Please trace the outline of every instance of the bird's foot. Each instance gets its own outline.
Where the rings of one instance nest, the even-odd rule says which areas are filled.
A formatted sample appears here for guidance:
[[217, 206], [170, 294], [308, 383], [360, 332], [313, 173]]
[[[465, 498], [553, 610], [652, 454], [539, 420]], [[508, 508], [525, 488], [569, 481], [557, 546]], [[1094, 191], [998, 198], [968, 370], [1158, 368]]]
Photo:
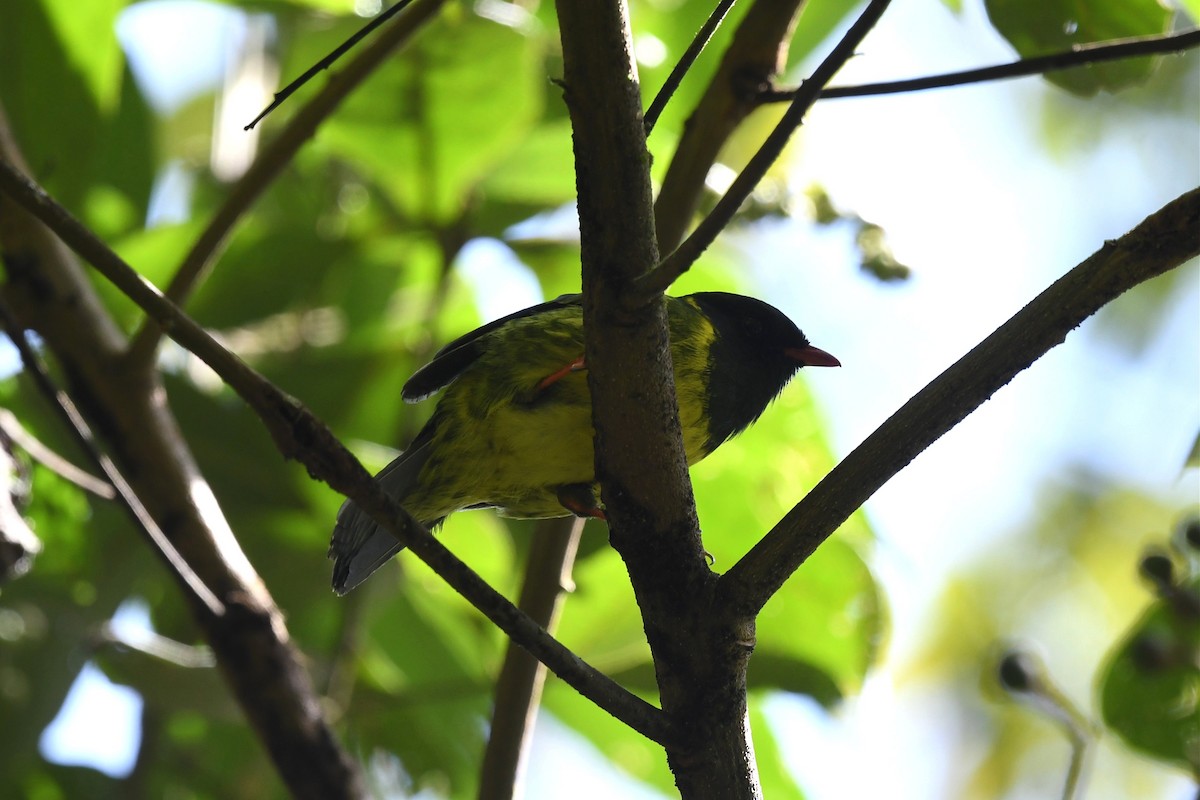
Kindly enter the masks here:
[[596, 499], [592, 485], [583, 483], [561, 485], [556, 492], [557, 499], [562, 506], [576, 516], [584, 518], [595, 518], [606, 521], [606, 516]]

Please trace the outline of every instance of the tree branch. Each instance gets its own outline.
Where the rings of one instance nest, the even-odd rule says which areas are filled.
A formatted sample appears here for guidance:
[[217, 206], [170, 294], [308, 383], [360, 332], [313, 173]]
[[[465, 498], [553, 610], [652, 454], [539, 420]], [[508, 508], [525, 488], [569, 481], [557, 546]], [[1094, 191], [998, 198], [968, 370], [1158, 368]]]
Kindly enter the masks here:
[[213, 617], [221, 617], [225, 611], [223, 605], [186, 562], [162, 531], [108, 456], [101, 451], [89, 427], [68, 395], [53, 384], [44, 366], [29, 344], [24, 331], [17, 323], [4, 302], [0, 302], [0, 320], [9, 338], [17, 349], [26, 372], [83, 450], [107, 479], [108, 486], [126, 509], [136, 525], [148, 539], [152, 548], [161, 558], [185, 595]]
[[[1179, 53], [1200, 46], [1200, 28], [1181, 32], [1077, 45], [1070, 50], [1024, 59], [1009, 63], [919, 78], [852, 86], [829, 87], [820, 91], [819, 100], [891, 94], [966, 85], [975, 83], [1031, 76], [1102, 62], [1150, 55]], [[763, 92], [761, 96], [764, 102], [781, 102], [793, 99], [800, 89], [771, 89]]]
[[377, 15], [331, 52], [274, 95], [273, 99], [263, 111], [244, 127], [245, 132], [253, 129], [258, 123], [289, 98], [296, 91], [321, 72], [329, 68], [343, 55], [377, 28], [402, 11], [410, 4], [412, 0], [400, 0]]
[[[524, 796], [521, 786], [546, 676], [546, 667], [510, 640], [493, 694], [493, 714], [480, 773], [479, 800], [508, 800]], [[524, 581], [518, 607], [549, 632], [553, 633], [567, 592], [573, 589], [571, 574], [584, 523], [580, 518], [565, 517], [538, 521], [536, 525], [526, 564]]]
[[[6, 409], [0, 409], [0, 440], [6, 437], [9, 442], [19, 447], [33, 459], [64, 479], [89, 492], [105, 500], [115, 500], [116, 493], [111, 484], [78, 467], [43, 443], [23, 427], [16, 415]], [[7, 315], [11, 320], [11, 313], [7, 311], [6, 306], [0, 301], [0, 315]]]
[[713, 36], [736, 0], [720, 0], [693, 39], [646, 110], [643, 122], [647, 138], [652, 131], [657, 120], [689, 70]]
[[1200, 254], [1200, 188], [1176, 198], [1115, 242], [1107, 242], [1100, 250], [1066, 274], [922, 390], [848, 455], [719, 581], [719, 597], [735, 612], [755, 614], [821, 543], [893, 475], [1055, 345], [1063, 341], [1068, 333], [1107, 303], [1134, 286], [1166, 272]]
[[819, 92], [854, 53], [862, 40], [883, 14], [891, 0], [870, 0], [866, 8], [840, 41], [801, 87], [775, 128], [713, 209], [684, 242], [652, 272], [638, 280], [637, 296], [642, 298], [656, 295], [664, 291], [697, 260], [729, 223], [740, 207], [779, 157], [790, 138], [817, 97]]
[[[63, 368], [68, 388], [108, 443], [114, 459], [131, 478], [136, 492], [182, 557], [224, 605], [224, 613], [216, 617], [193, 603], [193, 614], [217, 657], [227, 682], [293, 795], [299, 798], [358, 798], [367, 795], [359, 767], [334, 738], [277, 607], [238, 545], [210, 489], [200, 473], [166, 403], [166, 393], [156, 373], [130, 364], [124, 357], [126, 341], [101, 304], [89, 280], [62, 241], [4, 192], [0, 192], [0, 253], [8, 278], [3, 294], [21, 324], [35, 328]], [[11, 164], [23, 163], [0, 107], [0, 173], [25, 180]]]
[[739, 24], [718, 68], [696, 108], [688, 118], [679, 143], [669, 165], [654, 207], [659, 250], [665, 253], [675, 248], [683, 239], [699, 205], [706, 177], [722, 148], [741, 122], [762, 103], [759, 94], [785, 66], [791, 33], [804, 0], [755, 0]]
[[345, 495], [401, 541], [488, 618], [573, 687], [614, 716], [655, 741], [666, 742], [672, 738], [670, 727], [662, 712], [628, 692], [583, 661], [526, 616], [414, 521], [394, 499], [387, 496], [349, 451], [309, 411], [225, 349], [24, 175], [0, 160], [0, 193], [7, 194], [36, 217], [161, 325], [169, 336], [210, 366], [258, 414], [283, 456], [303, 463], [311, 475]]
[[662, 707], [678, 736], [666, 746], [667, 759], [682, 797], [739, 800], [762, 797], [747, 723], [745, 669], [754, 622], [711, 613], [715, 579], [705, 560], [683, 449], [662, 294], [637, 296], [630, 291], [657, 259], [647, 154], [626, 7], [622, 2], [586, 3], [561, 0], [557, 4], [564, 55], [564, 89], [572, 125], [580, 221], [585, 349], [592, 405], [597, 479], [601, 485], [611, 544], [625, 562], [653, 658]]
[[[312, 137], [321, 123], [332, 114], [345, 98], [367, 78], [398, 48], [406, 44], [423, 25], [432, 19], [446, 0], [417, 0], [375, 40], [363, 49], [339, 72], [332, 75], [326, 85], [292, 117], [280, 133], [233, 186], [221, 205], [184, 258], [168, 285], [165, 296], [181, 307], [203, 277], [234, 227], [248, 210], [290, 163], [302, 145]], [[135, 363], [149, 362], [162, 336], [162, 329], [152, 320], [146, 320], [134, 336], [129, 355]]]

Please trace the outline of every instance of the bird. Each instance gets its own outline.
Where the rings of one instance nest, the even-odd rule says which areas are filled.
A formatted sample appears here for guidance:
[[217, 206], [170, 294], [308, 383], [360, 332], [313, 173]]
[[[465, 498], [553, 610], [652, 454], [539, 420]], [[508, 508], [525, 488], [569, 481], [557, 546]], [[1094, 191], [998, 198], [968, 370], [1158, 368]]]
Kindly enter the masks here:
[[[406, 402], [418, 402], [444, 390], [432, 414], [408, 448], [375, 476], [382, 488], [429, 530], [435, 530], [449, 514], [462, 509], [495, 507], [503, 517], [528, 518], [576, 516], [604, 518], [595, 477], [591, 399], [585, 372], [582, 295], [564, 295], [495, 320], [448, 343], [404, 384], [401, 395]], [[701, 292], [679, 297], [665, 296], [676, 392], [686, 458], [690, 467], [754, 423], [802, 366], [841, 366], [837, 358], [814, 346], [784, 313], [760, 299], [723, 292]], [[405, 546], [347, 499], [338, 513], [328, 555], [334, 562], [332, 589], [344, 596]]]

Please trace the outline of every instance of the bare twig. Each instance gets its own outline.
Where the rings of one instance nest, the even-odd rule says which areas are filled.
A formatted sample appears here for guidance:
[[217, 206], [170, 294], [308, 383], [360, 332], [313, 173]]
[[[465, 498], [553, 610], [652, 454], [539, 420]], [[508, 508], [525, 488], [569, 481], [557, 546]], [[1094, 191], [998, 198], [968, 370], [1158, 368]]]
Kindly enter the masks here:
[[646, 136], [649, 137], [659, 117], [690, 68], [711, 39], [736, 0], [720, 0], [673, 69], [645, 112], [643, 123], [645, 127]]
[[137, 525], [149, 539], [153, 548], [161, 557], [184, 591], [215, 617], [221, 617], [225, 611], [223, 605], [190, 567], [159, 527], [108, 456], [101, 451], [84, 419], [68, 396], [54, 385], [40, 359], [29, 345], [24, 332], [12, 316], [6, 304], [0, 302], [0, 320], [19, 354], [25, 369], [39, 390], [59, 415], [84, 451], [106, 477]]
[[613, 715], [652, 740], [666, 742], [673, 737], [671, 726], [660, 710], [633, 695], [579, 658], [513, 605], [418, 524], [392, 497], [387, 496], [361, 465], [314, 415], [224, 348], [27, 177], [0, 160], [0, 189], [43, 223], [164, 328], [170, 337], [210, 366], [258, 414], [283, 456], [301, 461], [311, 474], [350, 498], [375, 521], [398, 538], [476, 608], [574, 688]]
[[[480, 773], [479, 800], [507, 800], [522, 797], [521, 785], [546, 677], [546, 667], [510, 641], [493, 693], [493, 713]], [[552, 634], [566, 594], [572, 588], [571, 574], [584, 522], [577, 518], [556, 518], [537, 523], [526, 564], [525, 577], [518, 606]]]
[[912, 398], [832, 470], [805, 498], [720, 579], [720, 596], [738, 613], [755, 614], [827, 537], [891, 477], [1048, 350], [1063, 341], [1073, 328], [1121, 293], [1200, 254], [1200, 188], [1176, 198], [1117, 241], [1108, 243], [1036, 297], [1033, 301]]
[[630, 299], [635, 303], [660, 294], [688, 269], [729, 223], [740, 207], [782, 152], [788, 141], [817, 97], [820, 90], [854, 53], [859, 44], [883, 14], [891, 0], [871, 0], [857, 20], [799, 90], [775, 128], [713, 209], [684, 242], [650, 273], [637, 281], [636, 296]]
[[247, 131], [253, 129], [261, 120], [284, 102], [295, 92], [320, 72], [328, 68], [359, 41], [410, 4], [413, 0], [401, 0], [378, 15], [326, 56], [274, 95], [272, 102], [243, 129]]
[[111, 485], [76, 466], [62, 456], [55, 452], [25, 429], [15, 415], [7, 409], [0, 409], [0, 431], [36, 461], [71, 483], [106, 500], [116, 499], [116, 493]]
[[[1031, 76], [1102, 62], [1150, 55], [1180, 53], [1200, 45], [1200, 28], [1181, 32], [1078, 45], [1069, 50], [992, 66], [912, 79], [852, 86], [829, 87], [821, 91], [819, 100], [880, 95], [968, 85], [975, 83]], [[764, 102], [788, 101], [794, 98], [799, 89], [773, 89], [762, 92]]]
[[786, 64], [792, 33], [805, 0], [754, 0], [743, 16], [694, 110], [688, 116], [675, 151], [672, 155], [655, 204], [655, 223], [660, 253], [668, 253], [679, 245], [691, 224], [703, 194], [706, 179], [721, 150], [744, 120], [762, 105], [761, 89], [772, 85]]
[[[303, 106], [245, 173], [231, 188], [225, 200], [196, 240], [168, 285], [165, 295], [177, 305], [184, 304], [225, 242], [230, 232], [250, 207], [283, 171], [303, 144], [313, 136], [318, 127], [362, 81], [368, 77], [399, 47], [405, 44], [440, 8], [446, 0], [415, 0], [407, 12], [328, 81], [319, 93]], [[161, 328], [151, 320], [146, 320], [133, 338], [129, 351], [135, 363], [143, 363], [152, 357], [162, 334]]]

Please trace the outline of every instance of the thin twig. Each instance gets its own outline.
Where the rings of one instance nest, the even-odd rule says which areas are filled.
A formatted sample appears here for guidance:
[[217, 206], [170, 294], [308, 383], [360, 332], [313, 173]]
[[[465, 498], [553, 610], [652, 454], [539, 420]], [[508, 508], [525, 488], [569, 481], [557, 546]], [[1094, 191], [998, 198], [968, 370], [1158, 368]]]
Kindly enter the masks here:
[[711, 39], [734, 4], [735, 0], [720, 0], [677, 63], [645, 112], [643, 123], [648, 138], [659, 117], [690, 68]]
[[300, 76], [274, 95], [272, 102], [244, 128], [245, 132], [253, 129], [257, 123], [285, 101], [297, 90], [320, 72], [328, 68], [358, 42], [412, 2], [412, 0], [401, 0], [377, 16], [325, 57]]
[[758, 94], [763, 87], [773, 86], [786, 64], [793, 32], [805, 0], [754, 0], [742, 15], [698, 101], [687, 117], [654, 202], [655, 227], [659, 253], [669, 253], [682, 242], [696, 215], [709, 173], [724, 147], [742, 124], [763, 103]]
[[87, 491], [107, 500], [116, 499], [115, 489], [110, 484], [78, 467], [40, 441], [22, 426], [16, 415], [6, 409], [0, 409], [0, 431], [29, 455], [33, 459], [64, 479]]
[[[409, 11], [376, 40], [366, 47], [340, 71], [307, 103], [289, 121], [267, 148], [263, 150], [247, 171], [230, 189], [226, 198], [188, 252], [167, 287], [166, 296], [177, 305], [184, 304], [225, 242], [233, 227], [289, 164], [302, 145], [312, 137], [319, 126], [361, 82], [368, 77], [399, 47], [407, 43], [423, 24], [430, 20], [446, 0], [416, 0]], [[128, 348], [134, 363], [143, 363], [152, 358], [162, 335], [161, 328], [151, 320], [145, 320]]]
[[[479, 800], [507, 800], [522, 797], [521, 785], [546, 676], [546, 667], [510, 641], [494, 690], [493, 713], [480, 773]], [[554, 631], [566, 592], [571, 591], [571, 574], [585, 520], [576, 518], [558, 518], [540, 521], [536, 526], [527, 560], [519, 607], [550, 632]]]
[[778, 124], [714, 208], [685, 241], [652, 271], [637, 281], [637, 292], [630, 300], [633, 304], [644, 302], [662, 293], [695, 262], [733, 218], [738, 210], [777, 159], [810, 107], [816, 100], [820, 90], [853, 55], [864, 37], [875, 25], [889, 4], [891, 0], [871, 0], [850, 29], [797, 92]]
[[720, 593], [734, 613], [755, 614], [808, 557], [883, 484], [1017, 375], [1066, 337], [1069, 332], [1111, 300], [1136, 285], [1168, 271], [1200, 254], [1200, 189], [1195, 189], [1172, 201], [1117, 241], [1109, 243], [1070, 271], [918, 393], [846, 457], [760, 541], [720, 579]]
[[29, 344], [24, 331], [15, 320], [6, 304], [0, 302], [0, 323], [18, 351], [25, 369], [39, 390], [59, 415], [87, 455], [105, 476], [138, 526], [146, 535], [184, 590], [204, 607], [212, 617], [221, 617], [225, 612], [224, 606], [185, 561], [151, 516], [110, 459], [101, 451], [84, 419], [68, 396], [54, 385], [40, 359]]
[[0, 160], [0, 189], [55, 233], [65, 243], [161, 325], [173, 340], [200, 358], [234, 390], [261, 419], [283, 456], [302, 462], [311, 475], [353, 500], [364, 512], [398, 539], [490, 620], [585, 697], [652, 740], [663, 744], [675, 738], [670, 722], [661, 711], [626, 690], [574, 654], [500, 594], [409, 516], [394, 498], [388, 497], [359, 462], [312, 413], [228, 351], [32, 181], [7, 163]]
[[[1090, 64], [1149, 55], [1179, 53], [1200, 45], [1200, 28], [1187, 31], [1078, 45], [1069, 50], [997, 65], [919, 78], [851, 86], [828, 87], [820, 92], [819, 100], [880, 95], [968, 85], [975, 83], [1025, 77], [1073, 68]], [[799, 89], [768, 90], [762, 93], [763, 102], [781, 102], [793, 99]]]

